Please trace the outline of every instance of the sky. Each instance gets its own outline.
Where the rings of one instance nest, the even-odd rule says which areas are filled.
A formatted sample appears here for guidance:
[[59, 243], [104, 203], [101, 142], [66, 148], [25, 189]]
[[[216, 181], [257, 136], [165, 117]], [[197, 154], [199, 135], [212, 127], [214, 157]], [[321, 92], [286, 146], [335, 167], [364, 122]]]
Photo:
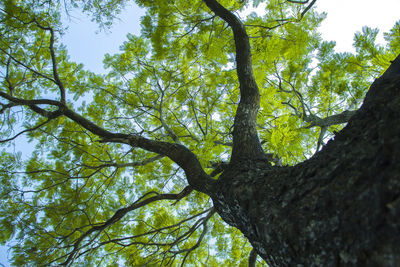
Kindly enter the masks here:
[[396, 21], [400, 20], [400, 0], [382, 0], [378, 1], [374, 0], [317, 0], [317, 10], [321, 12], [323, 11], [327, 12], [327, 17], [320, 28], [324, 40], [336, 40], [336, 52], [351, 52], [355, 51], [352, 46], [354, 33], [357, 31], [361, 31], [362, 27], [366, 25], [372, 28], [379, 28], [380, 30], [377, 40], [383, 43], [383, 32], [387, 32], [392, 28]]
[[[378, 41], [383, 42], [383, 32], [389, 31], [393, 26], [396, 21], [400, 20], [400, 0], [380, 0], [379, 2], [375, 0], [317, 0], [317, 10], [328, 14], [320, 29], [324, 40], [336, 40], [336, 51], [341, 52], [349, 51], [350, 52], [354, 51], [352, 46], [354, 33], [361, 30], [363, 26], [367, 26], [381, 29]], [[131, 6], [120, 15], [120, 20], [115, 22], [109, 32], [98, 32], [98, 26], [94, 23], [90, 22], [89, 18], [83, 16], [78, 13], [72, 13], [71, 21], [68, 22], [69, 28], [62, 41], [67, 47], [72, 61], [84, 64], [85, 68], [97, 73], [104, 73], [103, 65], [102, 61], [106, 53], [112, 54], [118, 53], [120, 45], [126, 40], [126, 33], [140, 34], [139, 21], [144, 12], [135, 7]], [[0, 245], [0, 267], [4, 266], [6, 267], [10, 266], [7, 259], [7, 248]]]
[[72, 11], [70, 21], [66, 20], [68, 23], [68, 28], [67, 33], [63, 36], [62, 41], [66, 46], [72, 61], [84, 64], [85, 68], [97, 73], [103, 73], [104, 71], [102, 62], [106, 53], [114, 54], [119, 52], [119, 48], [127, 38], [125, 37], [129, 33], [139, 35], [140, 33], [140, 17], [144, 15], [144, 11], [140, 9], [135, 5], [132, 4], [127, 6], [127, 9], [119, 16], [117, 21], [115, 21], [111, 29], [106, 31], [99, 31], [99, 28], [96, 23], [90, 21], [89, 17], [84, 17], [80, 14]]
[[[317, 0], [316, 5], [319, 12], [327, 12], [327, 18], [322, 22], [321, 30], [323, 39], [336, 41], [336, 51], [341, 52], [347, 51], [350, 52], [354, 51], [352, 46], [354, 33], [361, 30], [363, 26], [367, 26], [381, 29], [378, 40], [383, 43], [383, 33], [391, 29], [396, 21], [400, 19], [400, 0], [380, 0], [378, 6], [376, 0]], [[119, 48], [125, 39], [128, 32], [136, 34], [140, 34], [139, 21], [144, 12], [136, 7], [130, 6], [120, 17], [120, 21], [116, 21], [110, 32], [99, 32], [96, 24], [91, 22], [88, 18], [72, 13], [73, 17], [69, 23], [69, 28], [67, 34], [61, 39], [66, 45], [72, 60], [84, 64], [87, 69], [97, 73], [104, 73], [102, 61], [105, 53], [115, 54], [119, 52]]]

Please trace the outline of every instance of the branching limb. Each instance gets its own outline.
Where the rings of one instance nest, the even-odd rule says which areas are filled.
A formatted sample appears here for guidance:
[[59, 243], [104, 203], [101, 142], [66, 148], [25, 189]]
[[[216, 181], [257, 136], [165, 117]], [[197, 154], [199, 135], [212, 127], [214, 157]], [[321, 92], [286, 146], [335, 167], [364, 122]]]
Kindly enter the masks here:
[[49, 26], [44, 26], [35, 18], [31, 19], [27, 22], [22, 20], [18, 17], [16, 17], [10, 13], [6, 12], [9, 16], [13, 16], [17, 20], [26, 25], [30, 24], [34, 24], [42, 30], [50, 32], [50, 41], [49, 45], [50, 55], [52, 63], [52, 70], [54, 78], [49, 77], [29, 67], [29, 66], [18, 60], [5, 50], [0, 47], [0, 51], [1, 51], [9, 56], [9, 59], [11, 59], [18, 64], [29, 70], [33, 73], [39, 76], [49, 80], [56, 84], [60, 91], [60, 98], [62, 103], [66, 104], [66, 94], [64, 86], [59, 76], [57, 63], [54, 45], [55, 41], [55, 33], [53, 28]]
[[229, 25], [233, 32], [236, 49], [236, 61], [237, 73], [240, 86], [240, 101], [235, 116], [233, 136], [233, 147], [232, 151], [231, 162], [253, 159], [265, 159], [264, 153], [261, 146], [258, 136], [256, 124], [256, 120], [259, 107], [260, 95], [259, 90], [254, 77], [251, 60], [251, 49], [248, 35], [246, 31], [245, 26], [238, 17], [214, 0], [202, 0], [212, 11]]
[[151, 140], [141, 136], [136, 135], [116, 134], [112, 134], [113, 136], [103, 139], [102, 142], [110, 142], [125, 143], [135, 147], [139, 147], [152, 152], [167, 156], [176, 163], [184, 170], [189, 183], [195, 190], [208, 194], [212, 191], [212, 187], [215, 182], [205, 173], [200, 163], [194, 153], [184, 146], [183, 145], [175, 144], [159, 141]]
[[3, 114], [6, 110], [16, 106], [18, 106], [18, 104], [12, 103], [5, 104], [1, 103], [0, 104], [1, 108], [0, 110], [0, 114]]
[[[168, 157], [177, 164], [185, 171], [189, 184], [196, 190], [208, 194], [212, 191], [212, 187], [215, 182], [205, 173], [196, 155], [183, 145], [170, 143], [148, 139], [139, 135], [135, 135], [111, 132], [97, 125], [79, 114], [75, 112], [63, 103], [55, 100], [44, 99], [32, 100], [27, 100], [13, 97], [5, 93], [0, 91], [0, 96], [15, 104], [24, 105], [41, 115], [50, 118], [62, 115], [67, 117], [92, 133], [100, 137], [102, 142], [107, 142], [124, 143], [132, 146], [137, 147]], [[39, 104], [54, 106], [58, 108], [58, 111], [50, 112], [38, 107]]]
[[[174, 140], [174, 142], [178, 144], [182, 144], [179, 139], [179, 138], [175, 132], [168, 126], [164, 119], [163, 108], [164, 99], [165, 95], [165, 91], [161, 86], [157, 78], [158, 77], [155, 77], [157, 81], [157, 85], [159, 89], [161, 94], [160, 98], [160, 105], [158, 110], [159, 114], [159, 119], [163, 127], [166, 131], [169, 136]], [[154, 76], [155, 74], [155, 69], [154, 71]]]
[[43, 30], [51, 32], [50, 33], [50, 41], [49, 48], [51, 57], [52, 65], [53, 76], [56, 84], [60, 90], [60, 94], [61, 102], [65, 104], [66, 100], [66, 94], [64, 86], [60, 78], [58, 73], [58, 69], [56, 57], [54, 47], [55, 38], [54, 29], [50, 27], [46, 27], [41, 25], [35, 20], [34, 20], [36, 25]]
[[[182, 261], [181, 266], [183, 267], [185, 262], [187, 258], [191, 252], [199, 247], [201, 243], [204, 238], [205, 234], [207, 233], [208, 229], [207, 223], [210, 218], [214, 215], [216, 211], [215, 208], [212, 208], [212, 209], [208, 214], [203, 220], [202, 224], [203, 226], [203, 230], [200, 236], [195, 245], [190, 248], [174, 252], [175, 253], [181, 253], [186, 252], [186, 253]], [[192, 227], [194, 230], [196, 229]]]
[[[342, 113], [329, 116], [324, 118], [320, 118], [320, 117], [312, 113], [310, 107], [306, 104], [304, 99], [302, 95], [294, 86], [290, 81], [288, 81], [279, 75], [277, 68], [276, 71], [276, 76], [279, 82], [277, 86], [278, 86], [279, 90], [286, 93], [291, 93], [295, 95], [300, 103], [301, 107], [300, 110], [294, 106], [289, 102], [281, 102], [294, 110], [296, 116], [300, 117], [304, 121], [310, 123], [306, 128], [317, 127], [321, 127], [321, 128], [339, 124], [347, 123], [350, 118], [355, 114], [356, 110], [348, 111], [343, 111]], [[291, 89], [287, 90], [283, 88], [282, 82], [283, 82], [289, 85]]]
[[[156, 192], [150, 192], [144, 195], [135, 202], [129, 206], [121, 209], [117, 210], [113, 216], [105, 222], [101, 224], [94, 226], [81, 235], [74, 243], [73, 248], [68, 257], [62, 264], [66, 266], [70, 264], [73, 260], [75, 256], [79, 251], [81, 242], [87, 237], [96, 232], [100, 233], [102, 231], [108, 227], [122, 219], [128, 212], [132, 211], [149, 204], [156, 201], [163, 200], [178, 200], [183, 198], [190, 194], [194, 190], [189, 186], [185, 187], [180, 193], [176, 194], [160, 194]], [[148, 197], [153, 194], [156, 195], [152, 197]]]
[[[148, 247], [155, 247], [155, 251], [151, 253], [145, 258], [151, 258], [148, 262], [155, 257], [164, 254], [162, 263], [166, 258], [173, 259], [177, 256], [176, 255], [194, 250], [196, 248], [183, 249], [179, 249], [176, 251], [172, 250], [173, 247], [177, 247], [190, 237], [198, 228], [206, 223], [215, 213], [214, 207], [200, 212], [182, 220], [177, 223], [159, 228], [135, 235], [118, 238], [108, 238], [109, 240], [98, 243], [96, 247], [91, 247], [77, 254], [76, 253], [76, 258], [95, 250], [107, 244], [114, 244], [123, 248], [134, 246], [141, 246], [142, 250], [145, 247], [148, 254], [149, 250]], [[175, 236], [175, 232], [179, 232], [183, 229], [182, 225], [198, 217], [201, 217], [192, 224], [192, 226], [180, 235], [171, 240], [165, 236], [171, 235], [169, 237]], [[90, 241], [81, 246], [81, 250], [91, 245], [93, 241], [93, 237]], [[137, 240], [146, 236], [149, 240], [145, 242]], [[205, 233], [203, 230], [201, 239], [196, 242], [200, 244], [204, 237]], [[159, 250], [162, 246], [164, 251], [160, 253]], [[65, 255], [54, 261], [56, 261], [67, 256]], [[207, 214], [204, 218], [200, 216]]]
[[11, 58], [10, 54], [11, 56], [12, 50], [10, 47], [10, 52], [7, 60], [6, 67], [5, 82], [6, 80], [9, 89], [9, 93], [12, 97], [13, 95], [15, 90], [15, 86], [13, 84], [10, 80], [10, 68]]
[[[311, 8], [316, 2], [316, 0], [314, 0], [302, 11], [300, 19], [301, 20], [304, 16]], [[299, 0], [287, 0], [287, 2], [297, 4], [306, 4], [310, 1], [308, 0], [303, 1]]]
[[2, 52], [11, 58], [14, 62], [21, 66], [30, 71], [34, 74], [45, 79], [50, 81], [54, 83], [56, 83], [56, 81], [52, 78], [38, 71], [37, 71], [30, 67], [28, 65], [17, 59], [8, 52], [2, 48], [0, 46], [0, 51]]
[[[351, 117], [355, 114], [356, 110], [346, 110], [341, 113], [322, 118], [312, 112], [310, 107], [306, 104], [305, 100], [300, 92], [295, 87], [292, 82], [281, 77], [275, 63], [275, 75], [279, 81], [276, 85], [273, 81], [274, 85], [278, 87], [279, 91], [290, 94], [293, 94], [297, 99], [300, 104], [299, 108], [295, 107], [290, 101], [281, 103], [290, 107], [294, 111], [295, 115], [308, 124], [305, 128], [319, 127], [321, 128], [318, 140], [317, 141], [316, 151], [317, 153], [323, 144], [323, 140], [327, 131], [329, 126], [347, 123]], [[289, 85], [290, 89], [285, 89], [283, 84]]]
[[206, 134], [207, 135], [202, 126], [197, 116], [197, 112], [194, 104], [194, 101], [190, 101], [189, 104], [192, 109], [192, 111], [194, 115], [195, 121], [197, 125], [202, 133], [204, 138], [206, 138]]
[[[285, 25], [286, 24], [301, 21], [305, 15], [312, 7], [316, 2], [316, 0], [313, 0], [300, 14], [300, 18], [294, 18], [290, 17], [278, 19], [274, 21], [276, 24], [272, 26], [258, 25], [251, 24], [247, 24], [244, 26], [251, 27], [255, 27], [265, 29], [269, 31]], [[295, 4], [299, 4], [303, 5], [308, 3], [310, 1], [308, 0], [303, 1], [293, 0], [287, 0], [287, 2]]]

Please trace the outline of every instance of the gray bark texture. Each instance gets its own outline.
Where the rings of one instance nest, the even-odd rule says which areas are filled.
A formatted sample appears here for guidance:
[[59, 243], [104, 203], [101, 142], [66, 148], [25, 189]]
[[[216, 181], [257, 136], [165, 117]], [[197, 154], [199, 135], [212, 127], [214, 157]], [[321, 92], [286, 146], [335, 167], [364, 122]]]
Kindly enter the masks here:
[[362, 106], [350, 120], [347, 126], [341, 131], [319, 152], [310, 159], [293, 167], [272, 167], [262, 160], [251, 159], [232, 162], [221, 175], [214, 186], [212, 196], [217, 212], [229, 224], [240, 229], [249, 240], [258, 254], [272, 267], [283, 266], [400, 266], [400, 67], [400, 56], [398, 56], [387, 71], [372, 84]]

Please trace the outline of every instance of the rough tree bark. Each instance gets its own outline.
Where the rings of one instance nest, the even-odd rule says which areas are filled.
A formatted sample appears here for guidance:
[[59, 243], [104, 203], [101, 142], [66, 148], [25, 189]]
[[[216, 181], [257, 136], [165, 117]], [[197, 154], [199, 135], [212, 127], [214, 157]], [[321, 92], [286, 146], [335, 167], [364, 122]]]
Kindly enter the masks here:
[[271, 167], [260, 154], [262, 150], [256, 131], [256, 118], [259, 102], [259, 94], [251, 68], [251, 51], [245, 27], [237, 17], [214, 0], [203, 0], [212, 11], [229, 25], [233, 32], [236, 46], [236, 59], [241, 98], [235, 118], [233, 137], [233, 147], [230, 164], [221, 175], [209, 193], [220, 216], [229, 224], [240, 229], [249, 240], [258, 254], [271, 266], [399, 266], [400, 262], [400, 166], [400, 85], [400, 55], [383, 76], [375, 81], [367, 95], [362, 106], [350, 120], [347, 126], [330, 141], [324, 149], [305, 162], [292, 167]]
[[400, 78], [400, 55], [383, 75], [373, 83], [362, 105], [343, 130], [319, 152], [309, 160], [292, 167], [271, 167], [260, 161], [244, 161], [239, 164], [231, 164], [219, 178], [212, 196], [218, 213], [227, 223], [240, 229], [249, 240], [260, 256], [271, 266], [399, 266], [400, 262]]

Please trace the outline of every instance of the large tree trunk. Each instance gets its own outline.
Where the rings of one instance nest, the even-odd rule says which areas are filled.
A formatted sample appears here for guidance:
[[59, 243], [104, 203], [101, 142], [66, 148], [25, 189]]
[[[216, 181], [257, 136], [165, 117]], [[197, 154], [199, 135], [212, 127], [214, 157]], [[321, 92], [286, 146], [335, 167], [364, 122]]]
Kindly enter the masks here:
[[249, 240], [259, 255], [271, 266], [400, 266], [400, 55], [380, 79], [376, 80], [371, 87], [362, 106], [351, 119], [346, 127], [318, 153], [309, 160], [293, 167], [270, 167], [265, 162], [252, 160], [233, 164], [220, 176], [212, 196], [217, 211], [226, 222], [240, 229]]

